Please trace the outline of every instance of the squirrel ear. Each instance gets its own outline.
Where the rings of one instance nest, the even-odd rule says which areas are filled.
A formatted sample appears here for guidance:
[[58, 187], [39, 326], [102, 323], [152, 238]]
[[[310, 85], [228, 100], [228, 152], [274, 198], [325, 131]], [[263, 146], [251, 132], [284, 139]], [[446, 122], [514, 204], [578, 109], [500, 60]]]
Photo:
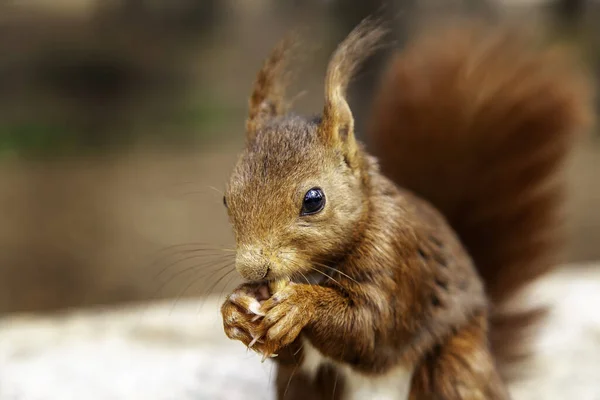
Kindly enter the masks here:
[[252, 140], [263, 123], [270, 118], [283, 114], [286, 108], [284, 100], [285, 89], [289, 80], [289, 73], [286, 69], [294, 42], [292, 35], [288, 35], [272, 50], [270, 55], [265, 61], [255, 80], [253, 91], [249, 101], [249, 114], [246, 124], [247, 139]]
[[322, 121], [318, 132], [328, 146], [338, 147], [342, 150], [347, 162], [352, 166], [356, 163], [358, 147], [354, 134], [354, 119], [346, 98], [346, 91], [349, 83], [361, 62], [370, 56], [376, 49], [386, 31], [368, 17], [358, 25], [337, 48], [332, 56], [328, 66], [325, 81], [325, 103]]

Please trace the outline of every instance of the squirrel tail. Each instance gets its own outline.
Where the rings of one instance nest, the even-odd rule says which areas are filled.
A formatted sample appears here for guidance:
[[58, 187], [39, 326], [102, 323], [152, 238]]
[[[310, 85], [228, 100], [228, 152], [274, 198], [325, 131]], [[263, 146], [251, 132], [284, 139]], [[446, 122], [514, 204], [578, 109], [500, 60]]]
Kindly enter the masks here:
[[591, 85], [583, 71], [570, 65], [572, 60], [549, 48], [545, 50], [531, 46], [514, 32], [463, 24], [430, 29], [393, 58], [374, 99], [367, 135], [372, 154], [379, 158], [382, 172], [396, 183], [427, 200], [443, 213], [471, 255], [483, 281], [492, 306], [490, 317], [490, 344], [503, 376], [508, 379], [508, 368], [530, 352], [523, 346], [525, 334], [545, 314], [542, 308], [525, 311], [502, 311], [503, 306], [530, 283], [555, 267], [561, 238], [561, 206], [564, 182], [560, 180], [559, 168], [568, 154], [577, 132], [587, 128], [592, 119]]

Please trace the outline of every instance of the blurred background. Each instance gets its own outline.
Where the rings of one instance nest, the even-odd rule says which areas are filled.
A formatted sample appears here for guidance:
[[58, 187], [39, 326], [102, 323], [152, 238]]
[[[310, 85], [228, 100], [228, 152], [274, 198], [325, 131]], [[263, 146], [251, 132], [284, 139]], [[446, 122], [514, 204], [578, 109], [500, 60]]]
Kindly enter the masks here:
[[[220, 193], [242, 145], [247, 100], [256, 71], [274, 43], [291, 27], [301, 28], [311, 51], [290, 94], [307, 91], [296, 103], [300, 112], [320, 112], [322, 105], [322, 84], [327, 58], [340, 39], [365, 16], [374, 13], [393, 22], [395, 40], [400, 47], [419, 13], [465, 11], [497, 16], [510, 14], [549, 29], [552, 40], [567, 41], [579, 47], [594, 74], [600, 69], [600, 4], [584, 0], [537, 1], [533, 0], [478, 1], [352, 0], [0, 0], [0, 314], [21, 311], [45, 311], [221, 293], [238, 283], [229, 255], [233, 244]], [[567, 169], [570, 188], [568, 210], [569, 241], [564, 262], [600, 261], [600, 135], [593, 133], [581, 139]], [[351, 88], [351, 101], [360, 128], [368, 111], [368, 100], [386, 52], [376, 55]]]

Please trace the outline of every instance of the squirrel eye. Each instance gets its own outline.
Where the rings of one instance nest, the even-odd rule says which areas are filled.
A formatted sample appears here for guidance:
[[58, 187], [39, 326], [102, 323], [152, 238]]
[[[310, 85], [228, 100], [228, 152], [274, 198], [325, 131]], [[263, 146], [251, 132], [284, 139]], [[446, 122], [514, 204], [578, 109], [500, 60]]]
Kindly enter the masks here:
[[325, 202], [325, 195], [320, 188], [312, 188], [306, 193], [304, 197], [302, 206], [301, 215], [308, 215], [315, 214], [319, 212], [324, 208]]
[[227, 208], [227, 203], [226, 198], [227, 197], [223, 196], [223, 203], [226, 208]]

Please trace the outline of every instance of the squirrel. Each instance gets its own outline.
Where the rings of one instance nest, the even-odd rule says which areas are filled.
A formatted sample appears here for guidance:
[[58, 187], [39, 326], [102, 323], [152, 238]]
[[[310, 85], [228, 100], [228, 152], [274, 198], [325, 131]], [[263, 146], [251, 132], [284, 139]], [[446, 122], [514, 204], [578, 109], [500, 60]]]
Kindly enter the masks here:
[[549, 45], [539, 49], [514, 30], [474, 23], [443, 24], [415, 36], [401, 51], [394, 52], [374, 96], [366, 134], [370, 148], [355, 139], [353, 116], [345, 92], [360, 63], [377, 49], [387, 31], [367, 17], [345, 38], [332, 55], [326, 72], [324, 109], [319, 117], [304, 117], [290, 112], [284, 96], [293, 44], [287, 37], [276, 46], [259, 71], [249, 103], [245, 144], [226, 186], [224, 201], [236, 241], [236, 269], [246, 281], [228, 296], [221, 309], [225, 334], [274, 361], [277, 367], [276, 388], [277, 399], [445, 399], [509, 399], [510, 368], [530, 354], [526, 333], [540, 324], [546, 311], [541, 307], [509, 312], [504, 305], [557, 265], [564, 181], [558, 173], [576, 138], [592, 121], [591, 91], [587, 76], [569, 57]]

